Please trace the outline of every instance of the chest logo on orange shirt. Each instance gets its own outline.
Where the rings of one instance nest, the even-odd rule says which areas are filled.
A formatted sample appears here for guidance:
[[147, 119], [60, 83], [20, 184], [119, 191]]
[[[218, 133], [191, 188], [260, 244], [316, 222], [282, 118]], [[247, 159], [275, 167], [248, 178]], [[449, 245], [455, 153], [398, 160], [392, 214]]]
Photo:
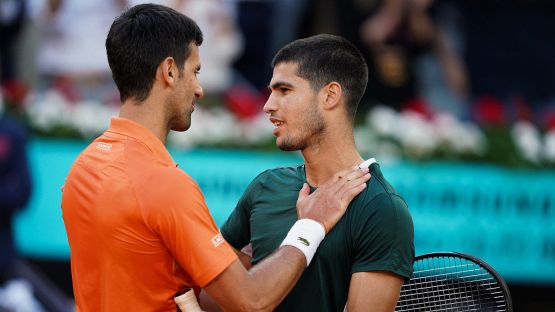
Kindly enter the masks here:
[[224, 240], [221, 234], [222, 233], [219, 233], [211, 239], [212, 243], [215, 246], [213, 247], [218, 247]]

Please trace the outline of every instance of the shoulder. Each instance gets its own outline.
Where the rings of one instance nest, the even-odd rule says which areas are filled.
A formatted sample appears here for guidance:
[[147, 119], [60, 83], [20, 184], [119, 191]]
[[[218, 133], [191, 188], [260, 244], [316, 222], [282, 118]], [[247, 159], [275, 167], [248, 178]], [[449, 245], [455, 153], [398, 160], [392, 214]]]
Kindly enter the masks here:
[[378, 217], [384, 221], [389, 220], [392, 222], [398, 222], [400, 218], [412, 222], [412, 218], [409, 211], [407, 203], [404, 199], [384, 177], [377, 163], [370, 166], [371, 178], [367, 188], [353, 201], [353, 212], [359, 217]]
[[184, 171], [178, 168], [160, 165], [156, 165], [149, 169], [150, 171], [149, 177], [143, 181], [143, 187], [147, 192], [155, 195], [164, 201], [173, 201], [201, 194], [200, 188], [194, 179]]
[[402, 205], [406, 206], [406, 203], [402, 197], [395, 189], [387, 180], [384, 176], [382, 172], [379, 164], [376, 163], [371, 165], [370, 169], [371, 177], [367, 188], [362, 192], [365, 203], [383, 204], [385, 202], [392, 202], [392, 205]]

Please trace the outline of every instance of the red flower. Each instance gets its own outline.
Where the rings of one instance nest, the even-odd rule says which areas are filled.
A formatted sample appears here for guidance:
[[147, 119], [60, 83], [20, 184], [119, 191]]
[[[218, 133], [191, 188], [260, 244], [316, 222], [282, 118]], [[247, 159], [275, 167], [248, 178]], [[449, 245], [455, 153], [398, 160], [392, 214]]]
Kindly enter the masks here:
[[3, 93], [6, 103], [8, 103], [17, 109], [23, 105], [26, 97], [28, 93], [29, 89], [25, 84], [18, 80], [13, 80], [6, 82], [3, 86]]
[[473, 110], [473, 115], [475, 119], [479, 124], [486, 125], [499, 125], [504, 123], [506, 119], [505, 113], [505, 109], [502, 102], [497, 98], [493, 96], [483, 96], [478, 98], [474, 105]]
[[238, 85], [231, 88], [227, 91], [225, 95], [226, 99], [226, 105], [232, 113], [233, 112], [238, 118], [248, 118], [253, 117], [259, 114], [262, 110], [262, 108], [267, 99], [267, 96], [252, 89], [245, 86]]
[[431, 119], [434, 114], [433, 113], [425, 99], [417, 97], [416, 98], [412, 98], [406, 101], [403, 106], [403, 110], [406, 111], [410, 111], [415, 112], [423, 116], [427, 119]]

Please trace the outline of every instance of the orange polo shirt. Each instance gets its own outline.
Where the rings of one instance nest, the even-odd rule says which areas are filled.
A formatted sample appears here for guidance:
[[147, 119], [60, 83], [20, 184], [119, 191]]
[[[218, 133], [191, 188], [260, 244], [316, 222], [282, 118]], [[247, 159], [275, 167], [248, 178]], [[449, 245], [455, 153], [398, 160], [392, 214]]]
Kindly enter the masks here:
[[173, 297], [187, 288], [205, 286], [222, 272], [238, 257], [222, 238], [210, 214], [201, 191], [193, 179], [182, 170], [177, 168], [162, 142], [147, 129], [132, 121], [120, 118], [113, 118], [109, 129], [91, 144], [78, 156], [69, 173], [63, 190], [62, 211], [71, 253], [71, 266], [75, 299], [78, 311], [177, 311]]

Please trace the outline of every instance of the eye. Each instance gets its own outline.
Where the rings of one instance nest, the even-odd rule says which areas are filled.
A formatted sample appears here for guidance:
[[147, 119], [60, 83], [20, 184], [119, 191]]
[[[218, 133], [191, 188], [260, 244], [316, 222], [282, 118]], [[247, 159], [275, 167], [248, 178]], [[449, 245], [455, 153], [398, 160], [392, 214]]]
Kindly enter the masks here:
[[283, 95], [284, 93], [284, 95], [289, 93], [291, 90], [287, 88], [283, 87], [282, 86], [279, 90]]

